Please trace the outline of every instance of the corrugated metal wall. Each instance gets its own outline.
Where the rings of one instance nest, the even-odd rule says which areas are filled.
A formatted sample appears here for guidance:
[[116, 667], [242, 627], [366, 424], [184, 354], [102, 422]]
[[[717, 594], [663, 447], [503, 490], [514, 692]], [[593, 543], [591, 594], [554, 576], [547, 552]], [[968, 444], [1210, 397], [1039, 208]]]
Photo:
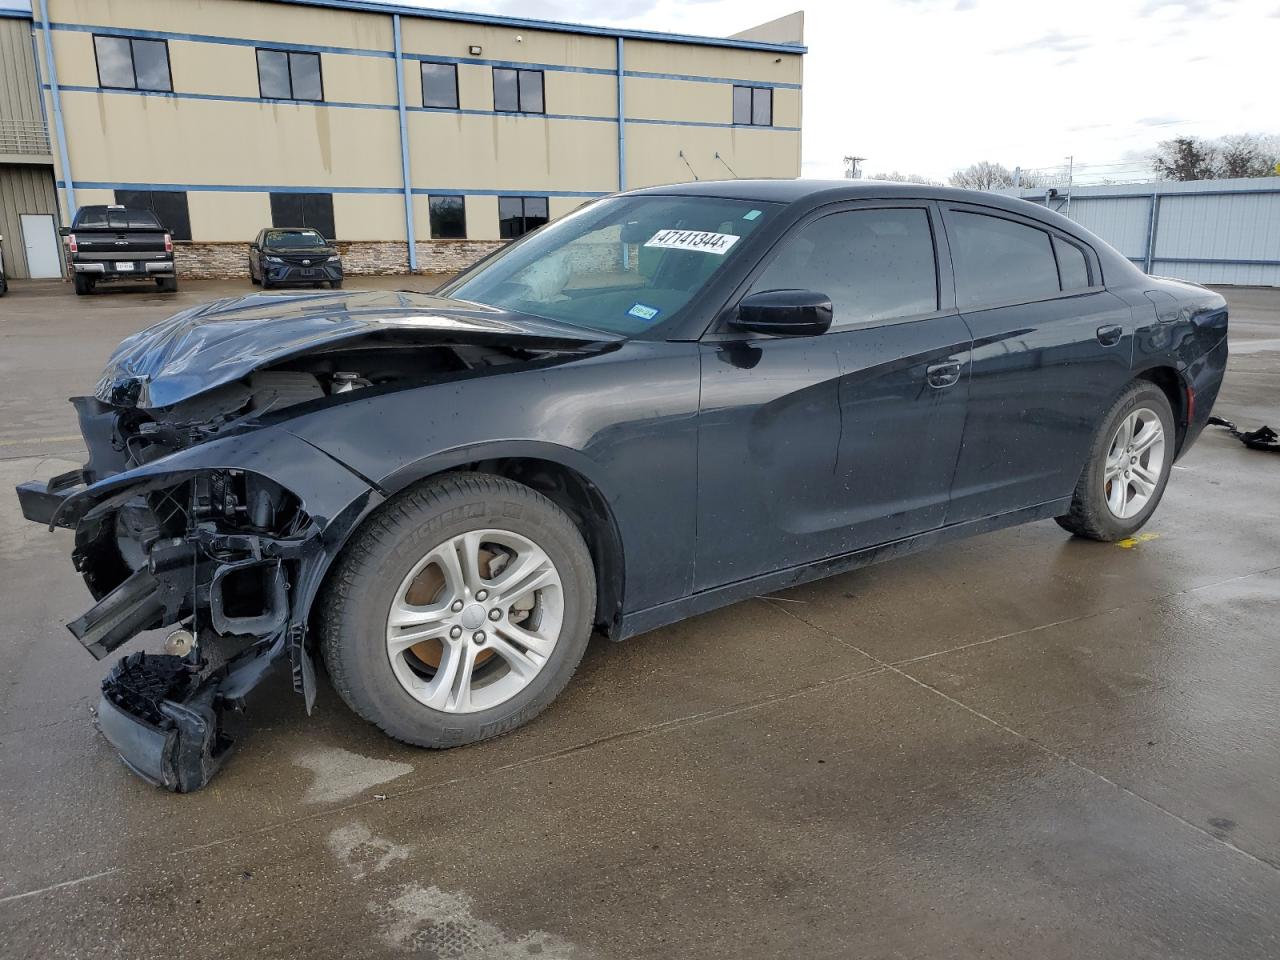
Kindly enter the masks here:
[[5, 273], [9, 278], [24, 278], [28, 276], [27, 262], [20, 224], [20, 214], [52, 214], [57, 222], [59, 216], [52, 167], [45, 165], [6, 165], [0, 165], [0, 234], [3, 238], [3, 250]]
[[[1050, 207], [1065, 214], [1099, 236], [1150, 273], [1178, 277], [1203, 283], [1280, 286], [1280, 177], [1241, 180], [1169, 182], [1074, 188], [1068, 205], [1062, 196], [1049, 201]], [[1023, 191], [1000, 191], [1044, 204], [1044, 196], [1032, 196]]]
[[33, 56], [30, 20], [0, 18], [0, 118], [19, 121], [42, 121], [43, 117]]

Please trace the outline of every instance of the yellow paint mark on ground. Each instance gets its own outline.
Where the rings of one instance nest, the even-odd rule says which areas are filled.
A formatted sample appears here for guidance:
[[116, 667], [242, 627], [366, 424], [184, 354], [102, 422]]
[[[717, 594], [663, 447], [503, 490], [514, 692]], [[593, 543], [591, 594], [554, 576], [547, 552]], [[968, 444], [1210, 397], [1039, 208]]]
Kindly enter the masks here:
[[1161, 537], [1158, 533], [1141, 533], [1135, 537], [1131, 537], [1116, 541], [1115, 545], [1125, 549], [1131, 549], [1141, 544]]

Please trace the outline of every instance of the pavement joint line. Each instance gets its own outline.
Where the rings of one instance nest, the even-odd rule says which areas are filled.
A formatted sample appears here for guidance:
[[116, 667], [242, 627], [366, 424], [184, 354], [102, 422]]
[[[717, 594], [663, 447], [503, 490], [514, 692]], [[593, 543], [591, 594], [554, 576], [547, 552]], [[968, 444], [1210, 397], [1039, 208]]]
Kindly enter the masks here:
[[[610, 743], [640, 740], [702, 723], [730, 717], [843, 684], [885, 674], [893, 668], [876, 661], [878, 665], [832, 678], [824, 679], [791, 691], [613, 733], [538, 755], [505, 763], [471, 776], [461, 776], [423, 784], [393, 793], [384, 794], [384, 800], [369, 798], [265, 825], [245, 832], [219, 838], [204, 843], [162, 852], [148, 858], [148, 862], [190, 855], [302, 824], [321, 820], [371, 805], [387, 803], [418, 794], [558, 760]], [[1, 905], [121, 873], [126, 867], [116, 866], [107, 870], [32, 890], [0, 897]]]
[[0, 906], [42, 894], [71, 887], [115, 874], [120, 872], [123, 868], [118, 866], [97, 873], [31, 890], [16, 894], [0, 897]]
[[[1254, 854], [1215, 834], [1136, 791], [1108, 777], [1100, 772], [988, 715], [891, 663], [883, 661], [827, 629], [814, 624], [784, 608], [778, 607], [786, 615], [811, 628], [825, 633], [839, 643], [862, 654], [890, 671], [1053, 758], [1091, 776], [1196, 832], [1214, 843], [1234, 852], [1259, 865], [1280, 874], [1280, 864]], [[1227, 578], [1224, 583], [1280, 568], [1271, 568], [1240, 577]]]
[[1070, 617], [967, 643], [935, 652], [895, 661], [886, 665], [903, 666], [989, 644], [1030, 634], [1060, 626], [1109, 615], [1129, 608], [1162, 601], [1230, 583], [1280, 571], [1280, 565], [1243, 574], [1139, 600], [1132, 601], [1102, 610]]
[[64, 436], [56, 436], [25, 438], [18, 438], [0, 439], [0, 446], [11, 446], [29, 444], [56, 443], [76, 441], [82, 441], [81, 435], [66, 435]]

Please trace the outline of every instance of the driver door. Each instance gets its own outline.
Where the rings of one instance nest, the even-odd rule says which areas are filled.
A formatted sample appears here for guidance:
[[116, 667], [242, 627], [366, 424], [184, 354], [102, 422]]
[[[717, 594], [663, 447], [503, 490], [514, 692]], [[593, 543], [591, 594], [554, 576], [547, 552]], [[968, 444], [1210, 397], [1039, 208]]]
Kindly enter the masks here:
[[827, 208], [794, 227], [756, 272], [745, 295], [768, 290], [799, 289], [825, 293], [834, 303], [831, 331], [815, 337], [769, 337], [718, 326], [701, 344], [698, 518], [695, 587], [702, 590], [839, 555], [933, 529], [943, 524], [964, 426], [971, 338], [955, 307], [948, 255], [936, 208], [928, 201], [862, 202]]

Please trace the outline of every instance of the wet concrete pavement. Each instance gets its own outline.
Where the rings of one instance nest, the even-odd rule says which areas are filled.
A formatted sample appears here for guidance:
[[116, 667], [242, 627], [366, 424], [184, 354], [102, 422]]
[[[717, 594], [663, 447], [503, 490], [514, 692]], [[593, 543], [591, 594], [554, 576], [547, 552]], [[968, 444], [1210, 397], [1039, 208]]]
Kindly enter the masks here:
[[[252, 695], [249, 715], [232, 719], [238, 751], [207, 790], [187, 797], [159, 793], [126, 772], [91, 728], [89, 710], [106, 665], [92, 661], [61, 626], [84, 610], [88, 595], [67, 561], [70, 533], [47, 533], [19, 518], [11, 484], [79, 463], [75, 424], [66, 396], [87, 389], [119, 337], [191, 303], [243, 290], [238, 284], [188, 284], [176, 300], [138, 291], [77, 301], [64, 286], [15, 285], [0, 316], [0, 780], [0, 957], [175, 957], [701, 958], [706, 957], [1276, 957], [1280, 942], [1280, 457], [1251, 451], [1212, 428], [1179, 466], [1145, 540], [1127, 548], [1071, 540], [1050, 521], [989, 535], [736, 606], [619, 645], [597, 642], [563, 697], [533, 725], [494, 742], [439, 754], [395, 745], [349, 713], [323, 681], [316, 715], [308, 721], [282, 673]], [[1249, 426], [1280, 421], [1280, 291], [1231, 290], [1233, 358], [1217, 413]], [[428, 287], [422, 280], [389, 277], [376, 285]]]

